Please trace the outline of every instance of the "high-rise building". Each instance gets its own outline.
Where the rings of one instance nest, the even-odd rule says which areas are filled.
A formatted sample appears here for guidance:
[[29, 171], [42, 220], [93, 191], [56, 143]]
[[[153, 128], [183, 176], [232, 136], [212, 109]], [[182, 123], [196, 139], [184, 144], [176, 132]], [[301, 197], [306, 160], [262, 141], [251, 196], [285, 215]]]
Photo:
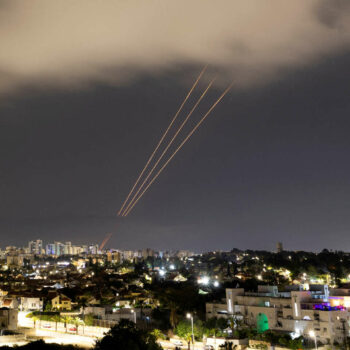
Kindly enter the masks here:
[[50, 243], [46, 245], [46, 254], [49, 255], [61, 256], [62, 255], [68, 255], [89, 254], [94, 254], [92, 255], [100, 254], [99, 247], [96, 243], [96, 245], [92, 245], [86, 246], [88, 245], [78, 246], [72, 245], [72, 242], [68, 241], [68, 242], [63, 243], [56, 241], [54, 243]]
[[142, 252], [142, 257], [143, 259], [147, 259], [149, 257], [154, 257], [155, 254], [153, 250], [149, 248], [145, 248], [147, 249], [143, 249]]
[[113, 263], [121, 263], [122, 261], [122, 256], [121, 252], [117, 251], [110, 251], [108, 252], [107, 253], [107, 261]]
[[65, 255], [66, 253], [66, 245], [60, 242], [57, 242], [56, 240], [56, 242], [49, 244], [46, 245], [46, 254], [49, 255], [57, 255], [55, 256]]
[[90, 245], [88, 248], [88, 253], [91, 254], [95, 255], [99, 253], [99, 247], [96, 243], [96, 245]]
[[28, 250], [29, 254], [41, 254], [42, 252], [43, 244], [42, 240], [38, 239], [37, 240], [31, 241], [29, 241], [28, 246]]
[[54, 244], [50, 243], [52, 244], [47, 244], [46, 247], [46, 254], [49, 255], [56, 255], [55, 244]]
[[70, 242], [65, 242], [64, 254], [68, 255], [72, 255], [72, 243]]
[[56, 250], [56, 255], [61, 256], [59, 255], [64, 255], [65, 253], [65, 244], [64, 244], [60, 242], [55, 242]]
[[277, 253], [279, 253], [283, 252], [283, 246], [282, 242], [277, 242], [276, 248], [278, 249], [276, 249]]

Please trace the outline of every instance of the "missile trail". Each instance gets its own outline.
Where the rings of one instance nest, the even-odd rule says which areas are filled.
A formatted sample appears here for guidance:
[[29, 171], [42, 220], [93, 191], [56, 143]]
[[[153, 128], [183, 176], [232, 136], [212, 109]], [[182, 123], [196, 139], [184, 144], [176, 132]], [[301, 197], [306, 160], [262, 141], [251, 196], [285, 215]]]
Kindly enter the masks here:
[[197, 107], [208, 91], [212, 85], [215, 79], [213, 79], [209, 84], [195, 104], [186, 117], [166, 147], [163, 151], [154, 165], [132, 198], [129, 203], [126, 207], [121, 216], [125, 216], [126, 213], [139, 193], [142, 189], [147, 181], [150, 177], [170, 147], [173, 143], [176, 138], [191, 116], [194, 111]]
[[169, 163], [172, 159], [188, 140], [204, 121], [209, 115], [217, 105], [229, 91], [232, 88], [233, 82], [232, 82], [215, 102], [206, 113], [202, 118], [190, 132], [186, 137], [176, 149], [165, 163], [159, 170], [149, 183], [138, 197], [133, 203], [132, 205], [124, 215], [125, 216], [127, 216], [142, 197], [148, 189], [158, 177], [164, 169]]
[[105, 237], [101, 244], [99, 248], [99, 250], [102, 250], [107, 243], [110, 239], [112, 237], [112, 233], [108, 233]]
[[153, 152], [147, 161], [144, 167], [138, 177], [135, 183], [131, 189], [120, 209], [118, 213], [118, 217], [120, 215], [134, 190], [139, 182], [145, 171], [152, 160], [155, 154], [159, 148], [178, 116], [188, 99], [197, 85], [202, 76], [206, 70], [208, 65], [206, 65], [202, 70], [194, 83], [186, 96], [184, 100], [175, 114], [167, 129], [166, 130], [163, 134], [160, 140], [155, 148]]

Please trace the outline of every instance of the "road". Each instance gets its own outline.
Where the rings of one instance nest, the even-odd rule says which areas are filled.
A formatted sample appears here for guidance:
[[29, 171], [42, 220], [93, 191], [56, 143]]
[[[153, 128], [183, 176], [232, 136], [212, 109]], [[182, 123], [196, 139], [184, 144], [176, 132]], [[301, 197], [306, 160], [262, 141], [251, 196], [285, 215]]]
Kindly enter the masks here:
[[[173, 342], [175, 341], [159, 340], [158, 343], [162, 346], [164, 350], [168, 350], [174, 349], [177, 347], [181, 349], [188, 349], [188, 345], [186, 342], [182, 341], [183, 346], [177, 345]], [[201, 342], [196, 342], [194, 348], [192, 344], [191, 345], [190, 349], [193, 350], [203, 350], [204, 348], [204, 344]]]

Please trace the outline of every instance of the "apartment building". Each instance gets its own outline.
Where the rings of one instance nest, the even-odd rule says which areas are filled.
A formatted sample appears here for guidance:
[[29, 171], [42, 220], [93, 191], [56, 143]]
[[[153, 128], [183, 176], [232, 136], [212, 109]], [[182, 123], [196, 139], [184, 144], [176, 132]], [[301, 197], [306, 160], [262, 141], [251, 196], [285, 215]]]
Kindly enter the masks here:
[[314, 333], [319, 341], [325, 344], [343, 343], [345, 338], [349, 335], [350, 305], [350, 290], [329, 290], [327, 285], [312, 285], [308, 286], [291, 286], [281, 293], [276, 286], [259, 286], [257, 292], [246, 292], [243, 288], [227, 289], [225, 303], [208, 303], [206, 306], [207, 318], [218, 317], [234, 318], [246, 325], [256, 328], [260, 333], [269, 329], [274, 330], [288, 332], [294, 337], [302, 336], [307, 337]]

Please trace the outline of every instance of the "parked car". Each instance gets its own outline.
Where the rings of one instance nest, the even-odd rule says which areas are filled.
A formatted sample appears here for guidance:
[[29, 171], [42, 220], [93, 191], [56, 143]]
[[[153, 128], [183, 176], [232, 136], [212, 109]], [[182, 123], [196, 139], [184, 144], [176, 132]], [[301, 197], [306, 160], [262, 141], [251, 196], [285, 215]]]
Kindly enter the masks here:
[[183, 342], [181, 340], [177, 340], [177, 339], [172, 342], [177, 346], [183, 346]]
[[74, 327], [71, 327], [67, 330], [74, 332], [78, 331], [77, 330], [77, 328], [73, 326]]
[[42, 328], [51, 328], [51, 324], [47, 323], [45, 324], [43, 324]]

